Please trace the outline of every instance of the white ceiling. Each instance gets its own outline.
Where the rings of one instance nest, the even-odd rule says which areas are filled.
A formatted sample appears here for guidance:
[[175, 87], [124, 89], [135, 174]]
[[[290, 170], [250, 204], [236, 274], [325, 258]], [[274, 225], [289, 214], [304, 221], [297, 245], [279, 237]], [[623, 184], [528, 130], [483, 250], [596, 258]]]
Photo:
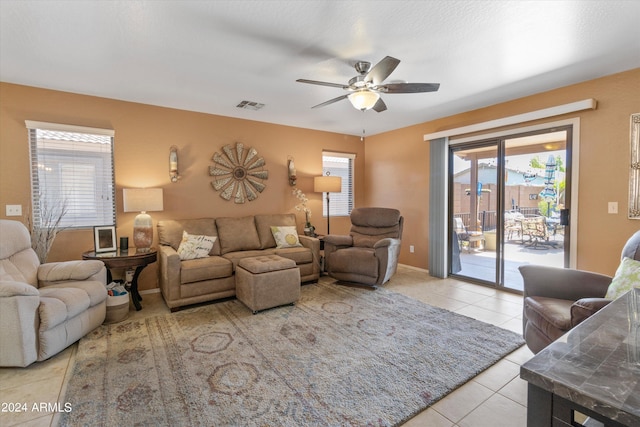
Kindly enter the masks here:
[[[634, 68], [640, 67], [640, 1], [445, 1], [81, 1], [26, 1], [0, 0], [0, 81], [234, 117], [354, 135], [380, 133]], [[402, 61], [387, 81], [403, 81], [442, 84], [436, 93], [382, 95], [389, 109], [381, 113], [356, 111], [346, 100], [318, 109], [309, 107], [346, 93], [341, 89], [297, 83], [298, 78], [344, 83], [357, 74], [352, 65], [359, 59], [376, 63], [388, 54]], [[259, 112], [234, 107], [244, 99], [266, 104]]]

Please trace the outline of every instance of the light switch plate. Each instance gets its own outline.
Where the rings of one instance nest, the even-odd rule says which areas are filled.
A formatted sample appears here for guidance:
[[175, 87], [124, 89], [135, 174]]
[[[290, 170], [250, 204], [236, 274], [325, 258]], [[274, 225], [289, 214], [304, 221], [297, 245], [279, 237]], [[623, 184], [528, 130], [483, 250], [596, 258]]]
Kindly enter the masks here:
[[7, 217], [12, 216], [21, 216], [22, 214], [22, 206], [20, 205], [6, 205], [6, 215]]
[[618, 202], [608, 202], [608, 213], [611, 214], [617, 214], [618, 212]]

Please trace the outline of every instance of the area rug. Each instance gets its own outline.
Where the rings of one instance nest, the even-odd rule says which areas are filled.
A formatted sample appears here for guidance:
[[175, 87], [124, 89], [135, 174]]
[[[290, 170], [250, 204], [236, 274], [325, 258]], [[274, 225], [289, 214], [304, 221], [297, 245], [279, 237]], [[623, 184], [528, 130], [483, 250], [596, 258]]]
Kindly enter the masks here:
[[322, 282], [302, 287], [302, 296], [296, 305], [272, 309], [253, 315], [240, 301], [232, 300], [159, 316], [100, 327], [80, 341], [73, 373], [68, 385], [65, 400], [73, 410], [62, 415], [61, 425], [120, 426], [138, 425], [173, 426], [388, 426], [403, 423], [523, 344], [523, 340], [515, 333], [444, 310], [383, 289], [373, 291]]

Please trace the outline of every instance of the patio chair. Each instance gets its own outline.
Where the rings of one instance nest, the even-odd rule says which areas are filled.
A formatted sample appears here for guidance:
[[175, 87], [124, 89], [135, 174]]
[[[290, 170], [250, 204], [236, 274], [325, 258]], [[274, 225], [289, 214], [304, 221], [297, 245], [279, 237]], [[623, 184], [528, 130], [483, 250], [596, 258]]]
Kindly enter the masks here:
[[[527, 345], [534, 354], [540, 351], [567, 332], [608, 304], [610, 300], [604, 298], [613, 278], [605, 275], [586, 271], [537, 265], [521, 265], [519, 269], [524, 281], [523, 328], [523, 336]], [[621, 260], [625, 257], [640, 260], [640, 230], [627, 241], [622, 251]]]
[[508, 240], [512, 240], [514, 237], [517, 238], [521, 237], [522, 227], [521, 223], [524, 218], [523, 214], [519, 212], [510, 211], [505, 213], [505, 234]]
[[454, 230], [458, 238], [460, 248], [469, 252], [473, 244], [484, 250], [485, 242], [485, 238], [483, 233], [479, 231], [469, 231], [464, 224], [461, 218], [455, 216], [454, 221]]
[[[522, 219], [521, 224], [522, 243], [536, 249], [548, 249], [548, 244], [554, 245], [548, 241], [550, 236], [545, 216], [535, 216]], [[529, 236], [528, 242], [525, 242], [524, 237]]]

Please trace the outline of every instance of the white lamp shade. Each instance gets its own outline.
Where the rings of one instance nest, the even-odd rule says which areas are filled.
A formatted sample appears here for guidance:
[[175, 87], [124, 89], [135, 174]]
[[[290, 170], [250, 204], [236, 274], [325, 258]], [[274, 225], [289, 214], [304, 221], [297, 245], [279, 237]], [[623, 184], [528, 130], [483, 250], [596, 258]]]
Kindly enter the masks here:
[[314, 178], [314, 192], [341, 192], [341, 177], [337, 176], [319, 176]]
[[380, 96], [378, 93], [367, 90], [359, 90], [348, 95], [348, 99], [355, 108], [361, 110], [368, 110], [374, 107]]
[[145, 188], [143, 189], [123, 189], [123, 204], [124, 212], [138, 212], [159, 211], [163, 211], [163, 190], [160, 188]]

